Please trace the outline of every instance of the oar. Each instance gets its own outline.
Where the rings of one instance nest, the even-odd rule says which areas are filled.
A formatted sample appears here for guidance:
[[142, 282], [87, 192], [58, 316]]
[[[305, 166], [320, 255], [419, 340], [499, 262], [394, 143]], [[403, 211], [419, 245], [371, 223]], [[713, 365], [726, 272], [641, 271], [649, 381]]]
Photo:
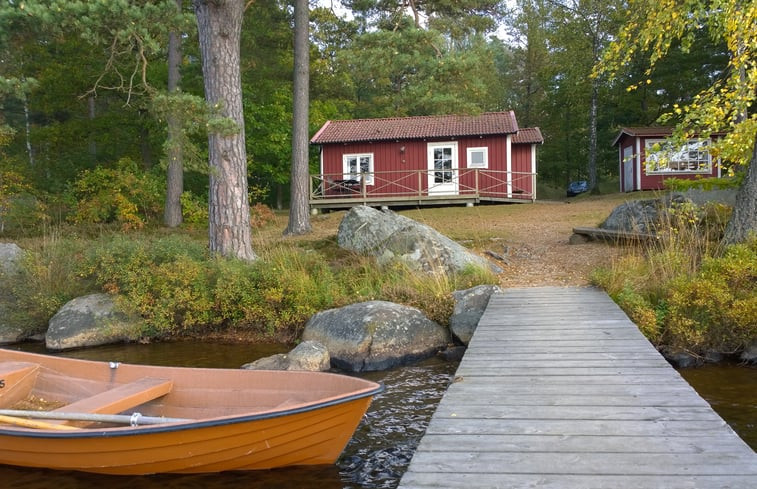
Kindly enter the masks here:
[[0, 410], [0, 416], [7, 416], [57, 420], [99, 422], [103, 423], [126, 424], [133, 426], [185, 422], [194, 420], [183, 418], [175, 418], [144, 416], [139, 413], [134, 413], [130, 415], [117, 415], [85, 413], [71, 413], [47, 411], [19, 410]]
[[73, 426], [50, 423], [28, 419], [13, 417], [5, 415], [0, 415], [0, 423], [5, 424], [10, 424], [30, 428], [43, 429], [67, 431], [74, 430], [78, 430], [79, 428]]

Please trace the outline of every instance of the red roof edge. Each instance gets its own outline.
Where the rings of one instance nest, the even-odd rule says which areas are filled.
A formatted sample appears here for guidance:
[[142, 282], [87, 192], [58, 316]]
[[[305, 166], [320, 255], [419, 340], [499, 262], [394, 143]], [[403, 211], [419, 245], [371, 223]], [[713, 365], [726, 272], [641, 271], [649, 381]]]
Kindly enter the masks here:
[[517, 133], [512, 137], [512, 142], [516, 144], [542, 144], [544, 140], [541, 132], [539, 127], [532, 127], [530, 128], [523, 128], [519, 129]]
[[331, 120], [327, 120], [321, 128], [317, 131], [315, 135], [311, 138], [310, 143], [313, 144], [326, 128], [331, 124]]

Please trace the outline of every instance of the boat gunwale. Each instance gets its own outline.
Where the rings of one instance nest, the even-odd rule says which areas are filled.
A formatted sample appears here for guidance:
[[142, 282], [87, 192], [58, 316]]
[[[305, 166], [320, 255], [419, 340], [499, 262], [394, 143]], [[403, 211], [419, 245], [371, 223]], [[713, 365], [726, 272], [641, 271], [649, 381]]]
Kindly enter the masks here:
[[[74, 431], [64, 431], [16, 427], [9, 425], [0, 427], [0, 436], [20, 438], [42, 438], [59, 439], [104, 438], [166, 433], [208, 428], [266, 420], [314, 411], [374, 396], [384, 391], [384, 385], [367, 379], [359, 379], [365, 386], [352, 389], [345, 393], [299, 404], [288, 408], [276, 409], [255, 412], [243, 411], [239, 413], [187, 420], [182, 422], [168, 422], [164, 424], [133, 426], [119, 426], [104, 428], [84, 428]], [[121, 368], [153, 368], [159, 371], [180, 370], [225, 371], [237, 371], [244, 372], [244, 369], [214, 368], [202, 367], [198, 368], [133, 364], [117, 362]], [[74, 363], [97, 364], [109, 363], [103, 361], [61, 357], [52, 357]], [[22, 355], [28, 357], [39, 359], [38, 364], [45, 367], [43, 359], [51, 357], [41, 354], [23, 352]], [[3, 352], [10, 352], [12, 357], [19, 352], [0, 347]], [[322, 375], [344, 375], [330, 372], [313, 372]], [[286, 371], [290, 373], [297, 373], [292, 371]], [[302, 374], [308, 373], [302, 370]]]
[[90, 428], [85, 428], [75, 431], [63, 431], [17, 428], [9, 427], [0, 429], [0, 436], [8, 436], [30, 438], [68, 438], [104, 438], [166, 433], [245, 423], [309, 412], [377, 395], [385, 390], [384, 383], [377, 383], [373, 389], [293, 408], [254, 414], [233, 415], [183, 422], [138, 426], [134, 427]]

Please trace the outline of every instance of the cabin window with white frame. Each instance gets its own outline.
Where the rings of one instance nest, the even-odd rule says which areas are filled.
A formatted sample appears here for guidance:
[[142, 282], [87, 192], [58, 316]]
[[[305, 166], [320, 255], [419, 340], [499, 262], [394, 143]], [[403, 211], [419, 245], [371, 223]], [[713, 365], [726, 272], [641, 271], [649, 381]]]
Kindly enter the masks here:
[[367, 185], [372, 185], [374, 181], [373, 172], [374, 174], [374, 158], [372, 153], [365, 154], [347, 154], [343, 156], [343, 178], [346, 180], [354, 180], [360, 183], [361, 177], [364, 177]]
[[467, 148], [467, 164], [468, 168], [488, 168], [488, 147], [478, 147], [474, 148]]
[[683, 172], [689, 173], [696, 172], [711, 173], [711, 156], [709, 150], [710, 140], [696, 140], [692, 139], [687, 141], [680, 146], [675, 145], [671, 140], [647, 140], [645, 144], [646, 162], [646, 168], [647, 174], [654, 173]]

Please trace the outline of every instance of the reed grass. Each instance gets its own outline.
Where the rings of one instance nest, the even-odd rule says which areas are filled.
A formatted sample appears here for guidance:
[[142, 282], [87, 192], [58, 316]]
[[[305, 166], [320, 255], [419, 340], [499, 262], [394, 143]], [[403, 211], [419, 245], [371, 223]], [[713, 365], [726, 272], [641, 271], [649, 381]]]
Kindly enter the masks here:
[[745, 244], [728, 247], [723, 246], [721, 241], [729, 215], [728, 208], [718, 204], [696, 205], [685, 202], [673, 206], [661, 215], [660, 221], [654, 224], [659, 239], [641, 243], [613, 262], [610, 267], [596, 270], [592, 276], [592, 281], [606, 290], [651, 341], [662, 347], [687, 351], [697, 355], [705, 355], [712, 351], [732, 353], [746, 347], [757, 339], [757, 259], [757, 239]]

